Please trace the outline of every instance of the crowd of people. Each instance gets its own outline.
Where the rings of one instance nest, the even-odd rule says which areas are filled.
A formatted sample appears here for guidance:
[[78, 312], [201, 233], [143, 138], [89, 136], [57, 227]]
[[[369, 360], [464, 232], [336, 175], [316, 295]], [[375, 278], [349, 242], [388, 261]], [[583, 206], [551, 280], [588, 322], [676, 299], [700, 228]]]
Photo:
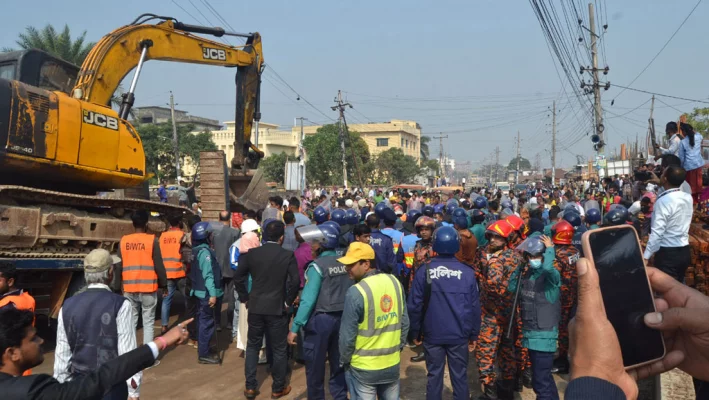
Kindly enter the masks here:
[[[245, 354], [245, 398], [258, 397], [257, 365], [269, 364], [272, 377], [271, 399], [289, 397], [289, 357], [305, 365], [308, 399], [324, 399], [327, 365], [329, 394], [335, 399], [400, 399], [401, 349], [411, 347], [415, 353], [410, 362], [425, 362], [427, 373], [426, 399], [441, 399], [446, 365], [455, 399], [470, 399], [469, 364], [476, 368], [482, 399], [512, 399], [515, 393], [531, 387], [539, 399], [559, 399], [554, 374], [571, 374], [566, 399], [637, 397], [635, 380], [678, 367], [693, 376], [698, 399], [709, 397], [709, 298], [682, 284], [690, 259], [688, 234], [693, 212], [706, 198], [695, 158], [700, 136], [685, 124], [668, 123], [669, 149], [660, 148], [659, 164], [644, 164], [631, 174], [557, 185], [537, 182], [523, 190], [506, 192], [485, 188], [448, 192], [380, 189], [308, 190], [292, 198], [271, 197], [265, 209], [234, 214], [224, 210], [217, 221], [205, 222], [197, 215], [169, 217], [169, 228], [158, 235], [148, 232], [149, 213], [137, 210], [131, 217], [135, 233], [123, 236], [116, 256], [103, 249], [93, 250], [84, 260], [85, 291], [66, 300], [59, 314], [53, 377], [29, 374], [31, 368], [42, 363], [41, 341], [33, 327], [34, 299], [15, 285], [17, 273], [11, 265], [0, 265], [0, 389], [9, 399], [139, 398], [143, 369], [156, 365], [158, 353], [181, 341], [196, 348], [198, 364], [221, 364], [220, 356], [211, 345], [217, 332], [226, 329]], [[580, 239], [585, 231], [626, 224], [634, 227], [642, 241], [651, 287], [658, 295], [657, 312], [644, 315], [645, 324], [666, 334], [667, 356], [659, 362], [626, 372], [616, 336], [606, 317], [594, 266], [584, 259]], [[175, 298], [186, 300], [176, 326], [169, 330], [171, 310]], [[151, 329], [157, 313], [158, 297], [162, 297], [160, 337]], [[142, 319], [144, 346], [137, 346], [136, 332]]]

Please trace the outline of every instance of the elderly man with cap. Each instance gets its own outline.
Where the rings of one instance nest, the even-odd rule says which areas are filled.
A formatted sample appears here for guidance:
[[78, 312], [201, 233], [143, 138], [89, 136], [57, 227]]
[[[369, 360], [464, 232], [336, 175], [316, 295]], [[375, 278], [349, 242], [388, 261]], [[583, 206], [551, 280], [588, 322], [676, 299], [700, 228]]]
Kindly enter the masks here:
[[[122, 260], [103, 249], [94, 249], [84, 258], [84, 276], [88, 287], [85, 291], [67, 299], [59, 312], [55, 353], [54, 376], [60, 383], [88, 375], [102, 364], [132, 350], [137, 347], [135, 331], [133, 325], [131, 303], [124, 297], [112, 292], [108, 285], [112, 281], [114, 272], [113, 266]], [[102, 398], [111, 400], [126, 399], [138, 399], [142, 372], [139, 372], [128, 380], [126, 385], [116, 385]]]

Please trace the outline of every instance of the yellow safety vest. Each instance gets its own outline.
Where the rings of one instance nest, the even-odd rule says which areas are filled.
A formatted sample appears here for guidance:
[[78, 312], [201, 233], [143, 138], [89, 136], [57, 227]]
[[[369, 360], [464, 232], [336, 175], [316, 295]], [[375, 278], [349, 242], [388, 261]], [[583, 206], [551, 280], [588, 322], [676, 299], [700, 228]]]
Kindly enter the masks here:
[[401, 316], [403, 312], [403, 290], [400, 283], [390, 274], [380, 273], [365, 278], [355, 285], [364, 298], [364, 315], [363, 322], [359, 324], [354, 353], [351, 360], [351, 366], [361, 370], [379, 370], [391, 367], [400, 363], [401, 327], [402, 327]]

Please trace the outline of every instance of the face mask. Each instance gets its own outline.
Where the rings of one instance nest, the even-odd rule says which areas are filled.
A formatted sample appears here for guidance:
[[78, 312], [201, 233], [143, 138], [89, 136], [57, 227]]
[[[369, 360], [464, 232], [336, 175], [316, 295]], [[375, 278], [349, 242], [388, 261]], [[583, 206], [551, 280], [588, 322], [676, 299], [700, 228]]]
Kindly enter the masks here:
[[540, 259], [532, 259], [528, 261], [531, 268], [536, 269], [540, 268], [542, 264], [542, 260]]

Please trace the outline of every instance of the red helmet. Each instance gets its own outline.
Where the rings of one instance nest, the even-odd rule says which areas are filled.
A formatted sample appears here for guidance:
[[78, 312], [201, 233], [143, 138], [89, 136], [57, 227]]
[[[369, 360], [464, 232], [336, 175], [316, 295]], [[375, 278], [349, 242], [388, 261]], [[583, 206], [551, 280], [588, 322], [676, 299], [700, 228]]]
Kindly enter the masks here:
[[497, 235], [507, 239], [514, 230], [514, 228], [511, 224], [504, 220], [495, 221], [488, 226], [486, 231], [486, 235], [491, 234]]
[[428, 228], [432, 230], [434, 230], [436, 225], [434, 220], [430, 217], [426, 216], [421, 216], [416, 220], [415, 224], [415, 228], [417, 232], [422, 228]]
[[551, 228], [552, 234], [552, 242], [555, 244], [563, 244], [568, 245], [572, 244], [572, 240], [575, 232], [573, 227], [568, 221], [562, 220], [555, 225]]
[[506, 221], [511, 225], [512, 225], [515, 231], [518, 231], [523, 239], [526, 238], [526, 234], [527, 230], [525, 228], [524, 220], [516, 215], [510, 215], [504, 220]]

